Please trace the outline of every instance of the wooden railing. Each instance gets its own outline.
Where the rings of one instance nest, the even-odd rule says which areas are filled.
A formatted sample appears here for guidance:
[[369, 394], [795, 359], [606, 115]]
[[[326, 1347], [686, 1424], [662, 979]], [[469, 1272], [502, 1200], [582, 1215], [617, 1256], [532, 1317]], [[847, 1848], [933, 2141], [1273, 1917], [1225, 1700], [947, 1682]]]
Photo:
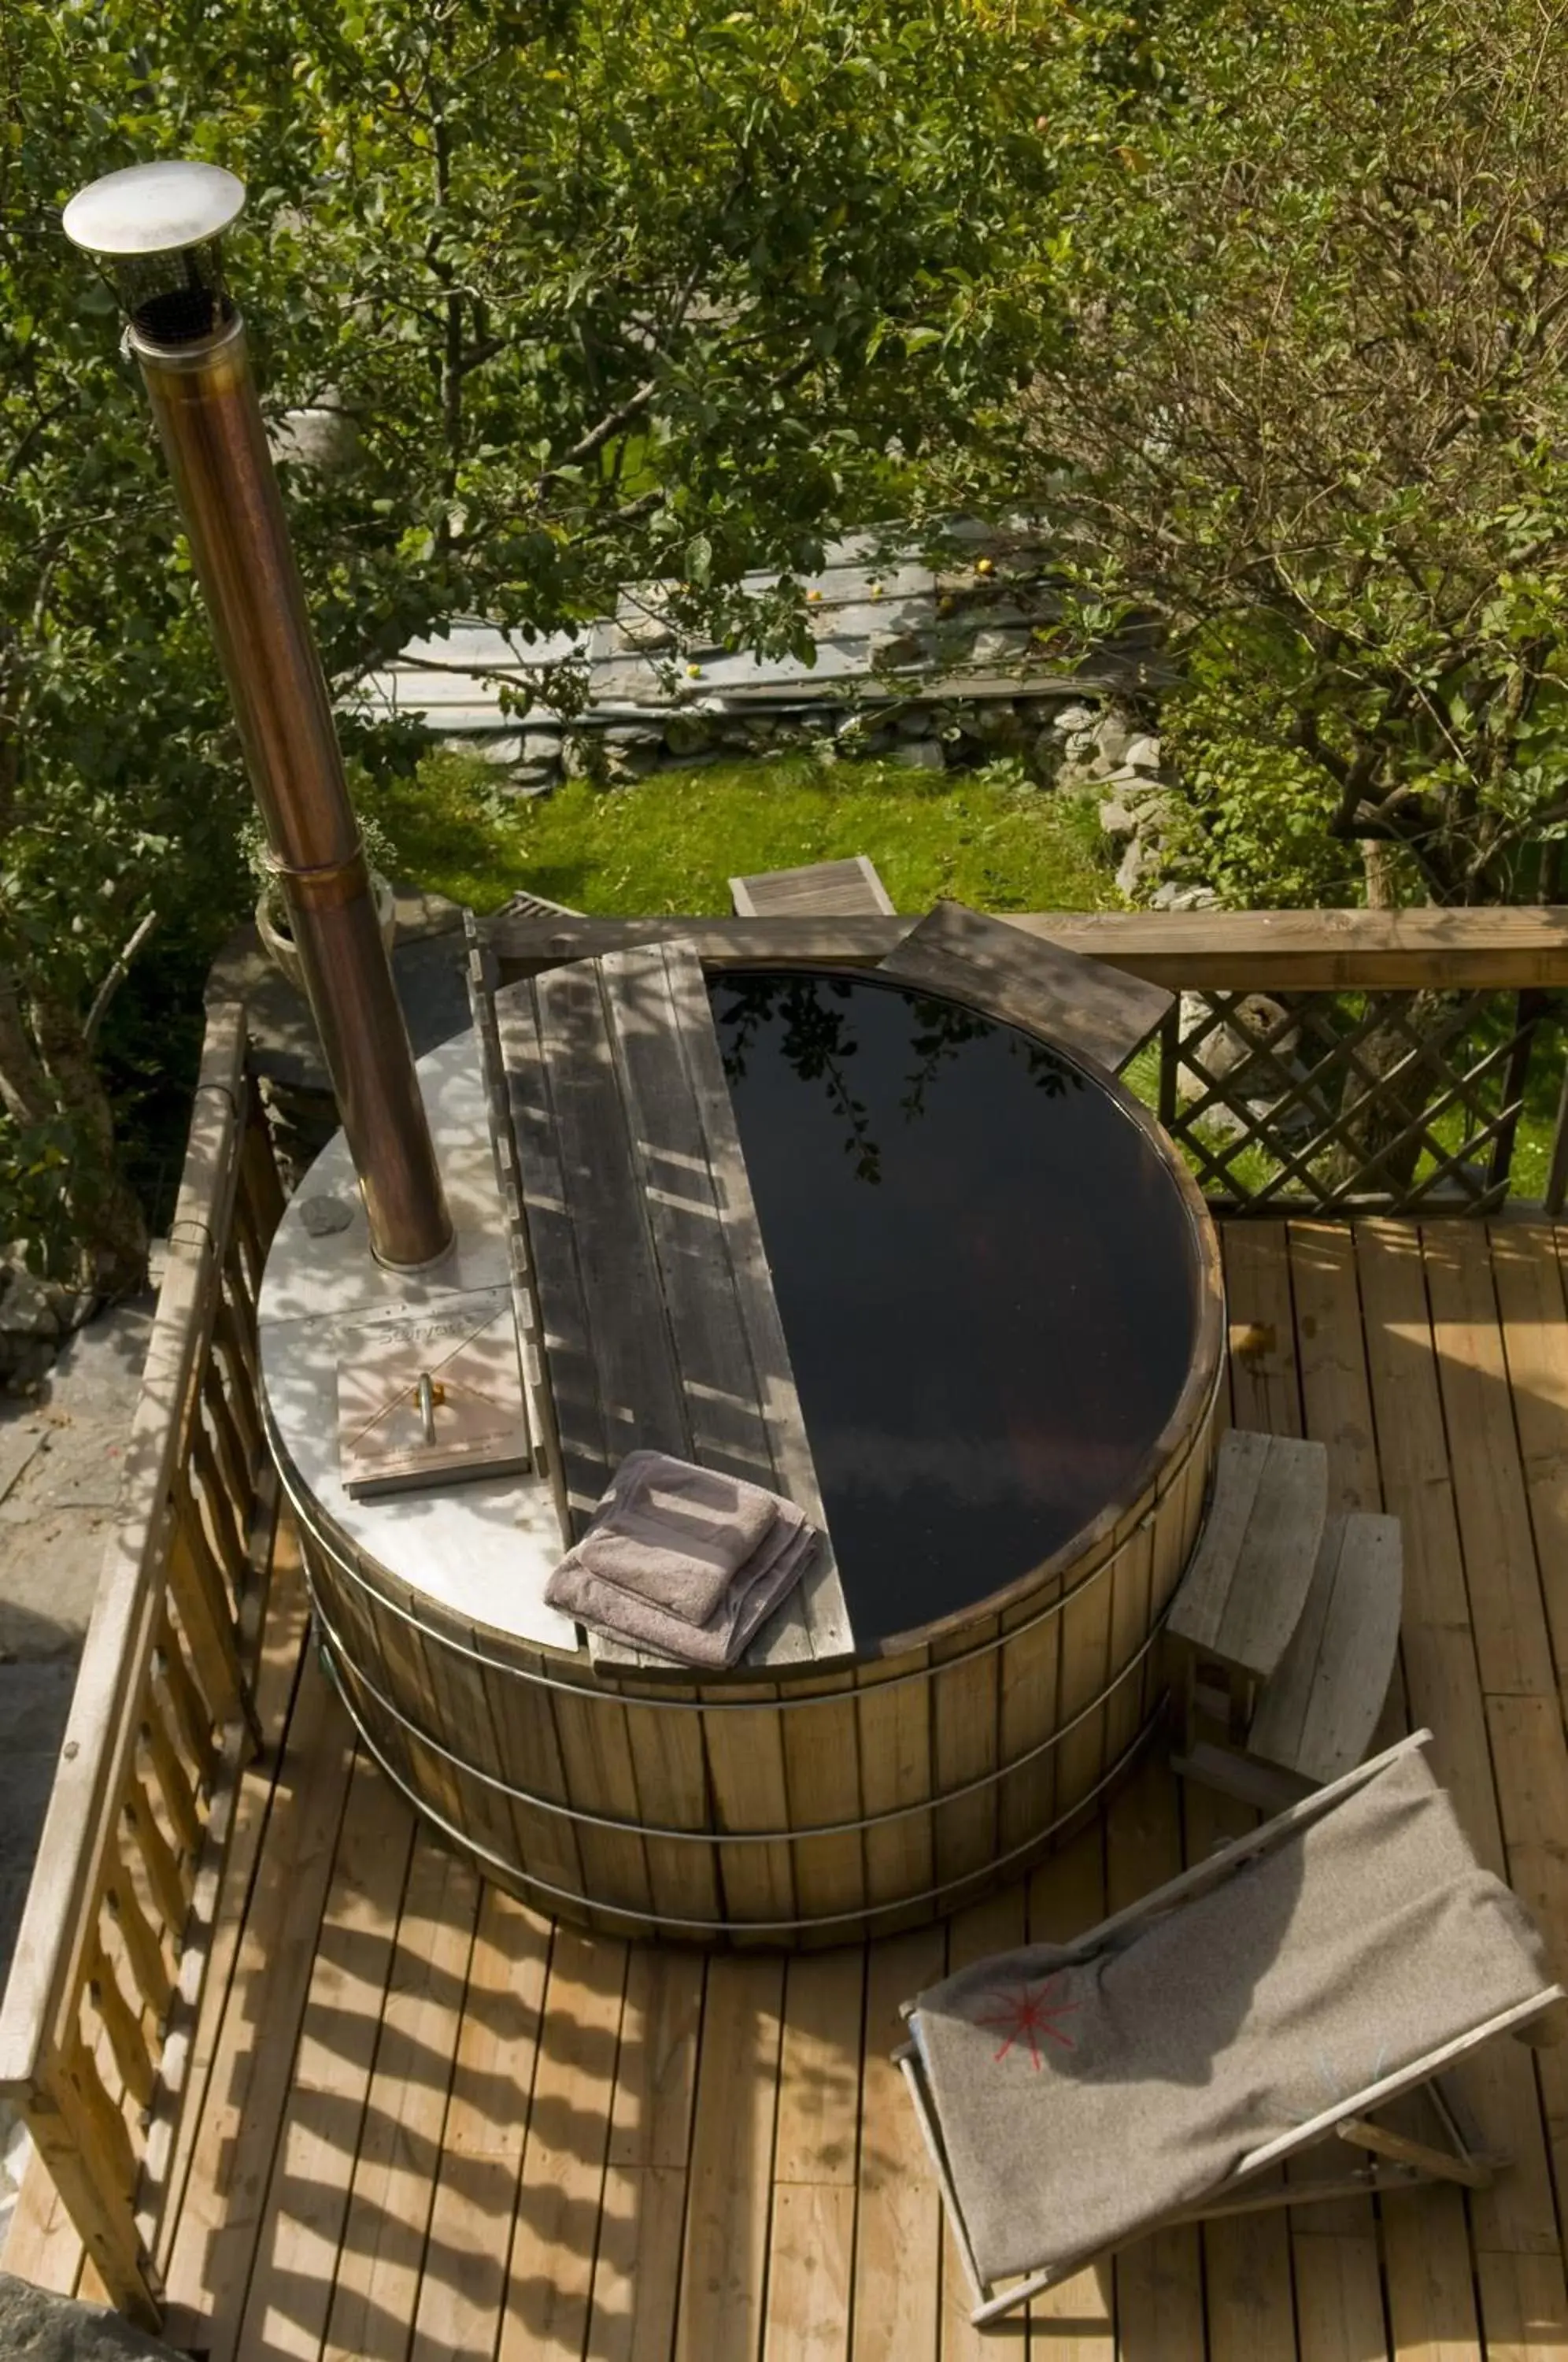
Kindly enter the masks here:
[[[1018, 914], [1013, 923], [1169, 988], [1179, 997], [1157, 1040], [1128, 1068], [1128, 1083], [1159, 1112], [1217, 1209], [1230, 1214], [1488, 1213], [1515, 1194], [1520, 1138], [1529, 1140], [1547, 1210], [1560, 1211], [1568, 1185], [1568, 1136], [1558, 1083], [1559, 996], [1568, 992], [1568, 909]], [[616, 921], [505, 915], [487, 930], [503, 979], [661, 934], [694, 937], [706, 963], [875, 965], [913, 922], [902, 917]]]
[[0, 2018], [0, 2093], [17, 2103], [113, 2303], [154, 2326], [161, 2310], [155, 2251], [237, 1777], [256, 1738], [252, 1689], [267, 1580], [272, 1491], [265, 1478], [257, 1365], [256, 1304], [265, 1251], [283, 1202], [268, 1136], [246, 1065], [243, 1009], [227, 1003], [210, 1013], [179, 1201], [127, 1459], [118, 1529], [106, 1556]]

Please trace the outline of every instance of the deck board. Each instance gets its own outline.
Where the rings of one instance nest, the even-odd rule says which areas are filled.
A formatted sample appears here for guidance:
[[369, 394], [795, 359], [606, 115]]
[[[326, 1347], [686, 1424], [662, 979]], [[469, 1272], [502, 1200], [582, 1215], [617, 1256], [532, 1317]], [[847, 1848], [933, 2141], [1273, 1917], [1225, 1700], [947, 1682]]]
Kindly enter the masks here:
[[[912, 2113], [889, 2059], [900, 1999], [988, 1946], [1070, 1935], [1245, 1823], [1242, 1807], [1176, 1785], [1154, 1755], [1066, 1853], [952, 1923], [838, 1954], [715, 1958], [593, 1940], [543, 1919], [455, 1864], [360, 1757], [303, 1631], [285, 1537], [269, 1640], [269, 1752], [247, 1773], [175, 2185], [177, 2210], [162, 2239], [177, 2330], [220, 2356], [490, 2362], [505, 2354], [623, 2362], [1568, 2362], [1560, 2193], [1568, 2188], [1568, 2053], [1495, 2046], [1463, 2085], [1484, 2135], [1518, 2160], [1490, 2194], [1444, 2191], [1170, 2233], [1066, 2284], [999, 2334], [975, 2336]], [[1561, 1699], [1568, 1638], [1568, 1315], [1559, 1237], [1547, 1226], [1377, 1223], [1237, 1223], [1227, 1231], [1233, 1423], [1324, 1441], [1333, 1508], [1391, 1509], [1406, 1522], [1406, 1617], [1386, 1730], [1428, 1721], [1471, 1836], [1540, 1916], [1560, 1969], [1568, 1965], [1568, 1744]], [[87, 2286], [80, 2245], [37, 2169], [20, 2201], [3, 2262], [50, 2286]]]

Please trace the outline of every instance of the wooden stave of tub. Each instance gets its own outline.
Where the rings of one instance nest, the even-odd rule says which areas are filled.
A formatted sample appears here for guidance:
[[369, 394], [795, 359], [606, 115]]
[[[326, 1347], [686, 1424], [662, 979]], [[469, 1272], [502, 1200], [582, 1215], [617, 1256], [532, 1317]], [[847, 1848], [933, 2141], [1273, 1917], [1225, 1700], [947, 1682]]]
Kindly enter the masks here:
[[1216, 1440], [1224, 1352], [1219, 1244], [1199, 1192], [1152, 1120], [1138, 1108], [1187, 1202], [1197, 1265], [1195, 1341], [1186, 1385], [1130, 1500], [1105, 1511], [1043, 1566], [1007, 1589], [846, 1669], [776, 1668], [768, 1676], [693, 1685], [594, 1668], [589, 1659], [460, 1620], [368, 1559], [311, 1499], [275, 1433], [271, 1445], [297, 1518], [320, 1638], [332, 1674], [368, 1749], [424, 1814], [491, 1877], [543, 1912], [614, 1937], [800, 1948], [856, 1941], [942, 1917], [1028, 1869], [1077, 1827], [1147, 1743], [1163, 1705], [1162, 1620], [1201, 1526]]

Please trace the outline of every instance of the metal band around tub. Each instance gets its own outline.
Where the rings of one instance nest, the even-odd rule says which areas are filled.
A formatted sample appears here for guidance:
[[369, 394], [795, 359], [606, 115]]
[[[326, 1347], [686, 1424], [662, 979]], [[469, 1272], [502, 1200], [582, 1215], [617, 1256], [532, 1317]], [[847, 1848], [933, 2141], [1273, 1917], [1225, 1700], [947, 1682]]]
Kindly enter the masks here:
[[[457, 1755], [411, 1720], [385, 1694], [348, 1651], [311, 1584], [313, 1611], [324, 1632], [329, 1664], [345, 1666], [396, 1725], [456, 1771], [534, 1810], [621, 1835], [725, 1847], [740, 1844], [783, 1843], [856, 1834], [939, 1809], [998, 1784], [1046, 1754], [1103, 1707], [1127, 1679], [1141, 1668], [1163, 1632], [1168, 1610], [1163, 1611], [1139, 1650], [1108, 1685], [1043, 1741], [1002, 1765], [958, 1785], [871, 1816], [826, 1824], [804, 1824], [779, 1829], [708, 1830], [630, 1821], [591, 1812], [518, 1787]], [[759, 1700], [749, 1712], [788, 1711], [783, 1700]], [[352, 1720], [370, 1745], [351, 1703], [344, 1697]]]
[[[894, 1900], [813, 1916], [770, 1920], [691, 1918], [667, 1911], [643, 1911], [623, 1904], [600, 1901], [580, 1890], [558, 1887], [500, 1856], [469, 1833], [458, 1829], [427, 1800], [413, 1790], [356, 1720], [359, 1738], [381, 1770], [425, 1820], [462, 1849], [520, 1885], [574, 1907], [645, 1926], [724, 1937], [786, 1937], [919, 1910], [995, 1876], [997, 1871], [1038, 1850], [1055, 1835], [1078, 1819], [1143, 1750], [1162, 1717], [1156, 1707], [1115, 1762], [1075, 1805], [1021, 1843], [958, 1878]], [[949, 1799], [934, 1796], [917, 1809], [932, 1812]], [[743, 1840], [748, 1832], [706, 1840], [727, 1845]], [[790, 1839], [814, 1833], [790, 1831]], [[325, 1651], [329, 1672], [333, 1671], [329, 1650]]]

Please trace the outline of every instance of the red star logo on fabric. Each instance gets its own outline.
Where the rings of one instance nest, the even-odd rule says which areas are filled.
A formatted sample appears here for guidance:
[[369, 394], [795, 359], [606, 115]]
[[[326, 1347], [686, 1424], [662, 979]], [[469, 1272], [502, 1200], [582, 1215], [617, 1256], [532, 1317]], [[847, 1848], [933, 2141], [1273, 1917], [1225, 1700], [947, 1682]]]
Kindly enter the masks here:
[[1077, 2010], [1078, 2003], [1052, 1998], [1065, 1980], [1059, 1972], [1035, 1987], [1027, 1983], [993, 1996], [999, 2005], [998, 2013], [975, 2018], [977, 2025], [1005, 2029], [1005, 2036], [994, 2056], [999, 2063], [1016, 2044], [1026, 2044], [1034, 2070], [1038, 2071], [1043, 2060], [1037, 2037], [1043, 2036], [1068, 2049], [1076, 2047], [1070, 2036], [1062, 2031], [1055, 2021]]

